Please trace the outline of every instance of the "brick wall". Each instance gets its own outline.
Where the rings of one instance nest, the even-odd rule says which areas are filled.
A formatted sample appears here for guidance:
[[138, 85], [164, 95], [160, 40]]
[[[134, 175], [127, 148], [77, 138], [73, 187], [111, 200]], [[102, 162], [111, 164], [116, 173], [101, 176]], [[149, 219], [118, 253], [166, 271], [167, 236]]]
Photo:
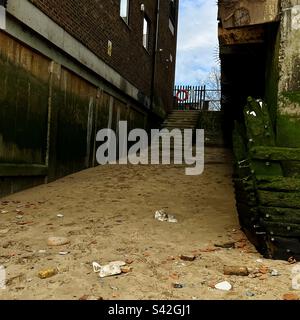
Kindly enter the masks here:
[[[130, 7], [129, 26], [124, 22], [120, 16], [120, 0], [29, 0], [34, 4], [69, 33], [80, 41], [113, 68], [134, 85], [144, 94], [150, 97], [153, 65], [153, 58], [155, 45], [154, 43], [156, 24], [156, 1], [152, 0], [131, 0]], [[163, 104], [165, 110], [172, 102], [172, 89], [174, 80], [176, 47], [176, 36], [173, 36], [169, 29], [169, 0], [161, 0], [159, 48], [164, 50], [157, 55], [157, 75], [155, 79], [155, 90], [156, 100]], [[141, 4], [145, 4], [145, 11], [151, 23], [150, 34], [150, 45], [149, 52], [145, 50], [142, 44], [142, 40], [143, 20], [144, 14], [141, 10]], [[107, 53], [109, 40], [113, 43], [112, 56]], [[165, 60], [169, 58], [171, 53], [173, 57], [173, 64]]]
[[[172, 34], [169, 28], [169, 1], [165, 0], [161, 0], [161, 13], [160, 18], [159, 31], [158, 48], [160, 49], [157, 55], [157, 61], [155, 83], [155, 94], [156, 98], [161, 99], [161, 101], [169, 112], [173, 105], [173, 93], [175, 76], [176, 58], [177, 36], [177, 24], [175, 27], [175, 35]], [[168, 95], [162, 95], [161, 92], [168, 92]], [[177, 14], [176, 19], [176, 25], [178, 19], [178, 11]], [[170, 60], [172, 55], [172, 61]]]

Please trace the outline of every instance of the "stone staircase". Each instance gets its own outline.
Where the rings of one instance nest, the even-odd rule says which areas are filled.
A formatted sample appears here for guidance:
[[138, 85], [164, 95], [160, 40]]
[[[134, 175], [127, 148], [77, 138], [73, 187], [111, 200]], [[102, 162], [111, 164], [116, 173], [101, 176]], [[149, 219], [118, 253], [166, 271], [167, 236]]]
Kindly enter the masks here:
[[[174, 139], [179, 138], [181, 141], [183, 137], [182, 132], [185, 129], [196, 129], [197, 127], [201, 112], [199, 111], [173, 111], [168, 117], [162, 125], [161, 129], [166, 129], [170, 131], [170, 132], [174, 129], [179, 129], [180, 131], [175, 134]], [[181, 164], [183, 160], [183, 153], [180, 157], [180, 153], [176, 153], [178, 147], [182, 152], [183, 148], [183, 145], [175, 146], [173, 139], [170, 144], [172, 155], [172, 163], [178, 160]], [[156, 152], [161, 152], [162, 148], [162, 140], [157, 141], [152, 141], [151, 148], [151, 153]], [[162, 133], [161, 135], [164, 139], [164, 136], [169, 137], [169, 133]]]
[[170, 130], [177, 129], [182, 129], [180, 130], [189, 129], [196, 129], [197, 127], [200, 115], [200, 111], [178, 111], [176, 110], [171, 113], [165, 121], [162, 126], [162, 128]]

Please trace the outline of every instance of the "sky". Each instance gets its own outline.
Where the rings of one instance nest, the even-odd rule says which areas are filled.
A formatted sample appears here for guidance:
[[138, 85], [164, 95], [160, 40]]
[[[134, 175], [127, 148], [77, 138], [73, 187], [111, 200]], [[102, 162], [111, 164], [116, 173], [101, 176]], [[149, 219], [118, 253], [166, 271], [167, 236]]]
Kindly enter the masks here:
[[176, 80], [176, 85], [200, 85], [204, 83], [212, 67], [218, 66], [218, 50], [217, 27], [217, 0], [179, 0], [180, 5], [179, 18], [178, 41], [177, 61]]

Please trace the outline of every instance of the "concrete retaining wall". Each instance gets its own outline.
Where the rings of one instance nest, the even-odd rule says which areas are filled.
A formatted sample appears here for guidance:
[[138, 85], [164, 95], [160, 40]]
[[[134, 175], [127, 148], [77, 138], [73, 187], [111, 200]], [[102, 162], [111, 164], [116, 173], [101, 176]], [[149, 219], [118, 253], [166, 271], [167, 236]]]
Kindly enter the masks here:
[[[101, 79], [97, 77], [98, 86], [80, 76], [63, 65], [40, 53], [4, 32], [0, 32], [0, 168], [0, 197], [30, 187], [59, 178], [95, 165], [95, 153], [97, 146], [95, 142], [96, 132], [102, 128], [116, 128], [118, 120], [128, 120], [131, 127], [144, 128], [152, 123], [147, 123], [149, 113], [128, 96], [105, 83], [101, 84]], [[87, 72], [79, 63], [78, 69]]]

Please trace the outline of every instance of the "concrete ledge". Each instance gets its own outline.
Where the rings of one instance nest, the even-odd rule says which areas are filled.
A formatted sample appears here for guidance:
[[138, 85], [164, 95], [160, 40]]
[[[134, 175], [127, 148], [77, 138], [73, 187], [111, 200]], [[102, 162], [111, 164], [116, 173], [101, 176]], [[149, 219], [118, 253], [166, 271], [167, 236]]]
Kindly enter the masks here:
[[43, 176], [47, 176], [48, 172], [48, 167], [43, 165], [25, 164], [6, 164], [0, 163], [0, 177], [24, 177]]

